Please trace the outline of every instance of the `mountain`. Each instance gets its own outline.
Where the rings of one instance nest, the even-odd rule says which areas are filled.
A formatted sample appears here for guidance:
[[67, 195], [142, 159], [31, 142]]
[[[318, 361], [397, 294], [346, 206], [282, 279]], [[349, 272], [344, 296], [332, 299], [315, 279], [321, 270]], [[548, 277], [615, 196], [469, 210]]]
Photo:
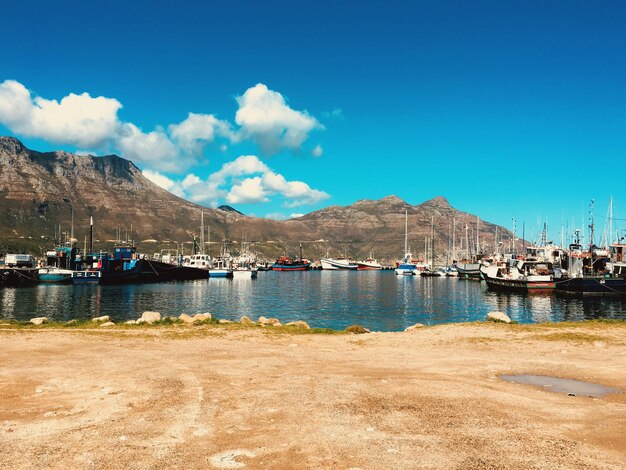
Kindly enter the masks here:
[[[291, 220], [281, 221], [246, 216], [230, 206], [206, 208], [177, 197], [148, 180], [133, 163], [115, 155], [101, 156], [81, 156], [61, 151], [43, 153], [27, 149], [18, 139], [0, 136], [0, 252], [16, 249], [29, 249], [37, 254], [51, 247], [59, 226], [69, 234], [73, 213], [75, 238], [82, 242], [87, 230], [90, 216], [94, 216], [96, 248], [111, 250], [114, 240], [127, 237], [140, 241], [139, 248], [145, 252], [176, 248], [183, 242], [188, 253], [191, 248], [191, 240], [200, 233], [200, 212], [204, 211], [205, 225], [210, 228], [211, 250], [215, 254], [222, 239], [232, 239], [233, 252], [244, 237], [261, 256], [271, 259], [282, 254], [295, 254], [301, 241], [306, 256], [316, 258], [328, 252], [332, 255], [345, 254], [360, 257], [372, 253], [379, 258], [394, 259], [402, 255], [404, 231], [404, 212], [408, 213], [410, 242], [416, 253], [424, 250], [424, 237], [430, 236], [432, 217], [435, 224], [435, 251], [441, 256], [447, 246], [452, 220], [456, 220], [457, 245], [468, 225], [468, 236], [475, 240], [476, 216], [455, 210], [442, 196], [414, 206], [393, 195], [379, 200], [361, 200], [349, 206], [331, 206]], [[493, 245], [496, 225], [480, 221], [480, 238]], [[499, 232], [507, 240], [511, 233], [500, 227]]]

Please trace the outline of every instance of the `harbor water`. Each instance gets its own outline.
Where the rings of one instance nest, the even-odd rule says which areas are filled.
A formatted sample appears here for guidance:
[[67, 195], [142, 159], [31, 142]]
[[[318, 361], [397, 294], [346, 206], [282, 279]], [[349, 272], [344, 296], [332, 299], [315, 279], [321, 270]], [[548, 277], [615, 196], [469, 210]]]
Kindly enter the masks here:
[[453, 322], [483, 321], [489, 311], [502, 311], [520, 323], [571, 321], [602, 318], [626, 319], [626, 300], [606, 298], [582, 299], [549, 294], [512, 294], [489, 292], [484, 283], [453, 278], [423, 278], [419, 276], [395, 276], [392, 271], [375, 271], [353, 272], [345, 271], [273, 272], [260, 272], [257, 279], [238, 280], [224, 279], [209, 279], [197, 281], [113, 286], [40, 285], [22, 288], [0, 288], [0, 319], [28, 320], [33, 317], [45, 316], [52, 320], [86, 319], [107, 314], [116, 322], [140, 317], [143, 311], [153, 310], [165, 315], [195, 314], [209, 311], [218, 318], [237, 320], [244, 314], [256, 320], [259, 316], [276, 317], [283, 322], [303, 320], [315, 327], [342, 329], [349, 325], [359, 324], [376, 331], [397, 331], [419, 322], [430, 325]]

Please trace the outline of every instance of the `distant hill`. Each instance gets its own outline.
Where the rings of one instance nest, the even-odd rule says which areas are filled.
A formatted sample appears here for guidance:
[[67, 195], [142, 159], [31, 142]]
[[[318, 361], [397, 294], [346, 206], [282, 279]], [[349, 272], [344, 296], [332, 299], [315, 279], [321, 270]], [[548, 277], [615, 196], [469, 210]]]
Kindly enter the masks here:
[[[210, 228], [211, 250], [215, 254], [222, 239], [230, 239], [234, 252], [244, 237], [261, 256], [271, 259], [279, 255], [297, 253], [298, 244], [302, 241], [305, 256], [316, 258], [328, 252], [332, 255], [347, 254], [358, 258], [371, 253], [380, 258], [396, 259], [402, 255], [405, 210], [409, 218], [410, 243], [416, 253], [424, 250], [424, 236], [430, 236], [431, 216], [435, 219], [436, 252], [442, 255], [447, 246], [451, 220], [456, 219], [457, 241], [461, 238], [465, 225], [471, 226], [470, 235], [475, 239], [476, 216], [457, 211], [442, 196], [414, 206], [392, 195], [380, 200], [361, 200], [349, 206], [331, 206], [291, 220], [281, 221], [246, 216], [234, 208], [224, 205], [216, 209], [203, 207], [175, 196], [148, 180], [133, 163], [115, 155], [99, 157], [77, 155], [61, 151], [42, 153], [27, 149], [18, 139], [0, 136], [0, 252], [26, 247], [36, 253], [50, 248], [58, 227], [69, 233], [73, 208], [75, 238], [82, 242], [87, 228], [90, 214], [94, 216], [96, 248], [110, 249], [114, 240], [128, 236], [145, 243], [138, 245], [141, 250], [151, 252], [185, 243], [186, 250], [190, 250], [190, 241], [200, 233], [200, 212], [204, 211], [205, 225]], [[496, 225], [480, 221], [480, 237], [485, 243], [493, 244]], [[511, 234], [500, 226], [499, 232], [507, 238]]]

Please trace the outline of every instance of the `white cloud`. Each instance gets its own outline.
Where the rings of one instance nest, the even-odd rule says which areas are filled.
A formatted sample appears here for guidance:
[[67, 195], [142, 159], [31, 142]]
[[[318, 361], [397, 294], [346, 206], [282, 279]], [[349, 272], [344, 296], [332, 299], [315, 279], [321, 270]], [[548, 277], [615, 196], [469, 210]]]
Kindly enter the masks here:
[[312, 156], [316, 157], [317, 158], [321, 156], [322, 156], [323, 152], [323, 147], [322, 149], [321, 145], [317, 145], [311, 152]]
[[238, 132], [239, 139], [249, 138], [258, 144], [264, 153], [273, 154], [285, 149], [294, 150], [299, 150], [311, 131], [324, 128], [319, 122], [305, 111], [297, 111], [288, 106], [283, 96], [279, 93], [270, 89], [265, 85], [260, 83], [250, 88], [241, 96], [237, 98], [239, 108], [235, 117], [235, 122], [241, 127]]
[[189, 113], [187, 118], [179, 124], [173, 124], [169, 126], [169, 132], [172, 139], [177, 142], [182, 149], [192, 153], [199, 153], [204, 149], [204, 145], [214, 141], [217, 136], [228, 137], [232, 138], [233, 134], [229, 123], [218, 119], [213, 115]]
[[93, 98], [87, 93], [78, 94], [71, 93], [59, 101], [45, 99], [41, 97], [32, 97], [29, 91], [18, 82], [11, 79], [0, 83], [0, 122], [8, 127], [11, 131], [21, 135], [41, 138], [55, 143], [68, 144], [80, 147], [98, 147], [111, 139], [117, 134], [120, 124], [116, 114], [122, 106], [118, 99], [102, 97]]
[[268, 202], [269, 200], [267, 196], [268, 192], [262, 183], [262, 178], [257, 176], [258, 177], [248, 178], [244, 179], [241, 183], [233, 185], [226, 198], [227, 202], [233, 204]]
[[117, 146], [121, 151], [124, 157], [135, 162], [144, 163], [151, 167], [162, 171], [173, 172], [178, 172], [182, 168], [188, 168], [192, 161], [188, 158], [183, 158], [180, 150], [161, 129], [157, 129], [151, 132], [145, 133], [132, 123], [125, 123], [117, 140]]
[[143, 170], [142, 173], [146, 178], [162, 188], [180, 197], [184, 197], [185, 195], [183, 188], [181, 184], [177, 183], [168, 177], [158, 172], [150, 170]]
[[213, 173], [204, 181], [194, 174], [189, 174], [180, 182], [160, 180], [162, 186], [168, 190], [168, 186], [184, 191], [184, 196], [194, 202], [205, 203], [216, 206], [222, 201], [232, 204], [257, 203], [269, 202], [273, 195], [284, 198], [283, 206], [294, 207], [310, 204], [314, 204], [329, 197], [327, 193], [312, 188], [307, 184], [301, 181], [288, 181], [284, 176], [273, 171], [255, 155], [245, 155], [225, 164], [219, 170]]
[[297, 218], [301, 217], [305, 215], [304, 213], [293, 213], [291, 214], [290, 214], [289, 218]]
[[265, 216], [265, 218], [275, 220], [285, 220], [288, 218], [287, 217], [284, 213], [278, 212], [275, 212], [271, 213], [267, 213]]

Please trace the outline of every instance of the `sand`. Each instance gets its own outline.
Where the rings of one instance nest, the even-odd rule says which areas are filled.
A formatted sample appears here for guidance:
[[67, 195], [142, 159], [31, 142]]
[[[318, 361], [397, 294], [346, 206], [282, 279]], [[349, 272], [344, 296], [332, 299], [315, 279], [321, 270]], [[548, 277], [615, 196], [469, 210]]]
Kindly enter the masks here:
[[626, 395], [622, 393], [593, 398], [563, 395], [501, 380], [499, 374], [542, 374], [595, 382], [626, 391], [626, 325], [589, 324], [569, 327], [557, 327], [490, 324], [432, 326], [408, 333], [376, 333], [360, 335], [303, 335], [271, 333], [271, 328], [239, 329], [185, 326], [181, 327], [96, 330], [0, 328], [0, 468], [100, 468], [141, 469], [164, 468], [262, 468], [413, 469], [486, 468], [613, 469], [626, 468]]

